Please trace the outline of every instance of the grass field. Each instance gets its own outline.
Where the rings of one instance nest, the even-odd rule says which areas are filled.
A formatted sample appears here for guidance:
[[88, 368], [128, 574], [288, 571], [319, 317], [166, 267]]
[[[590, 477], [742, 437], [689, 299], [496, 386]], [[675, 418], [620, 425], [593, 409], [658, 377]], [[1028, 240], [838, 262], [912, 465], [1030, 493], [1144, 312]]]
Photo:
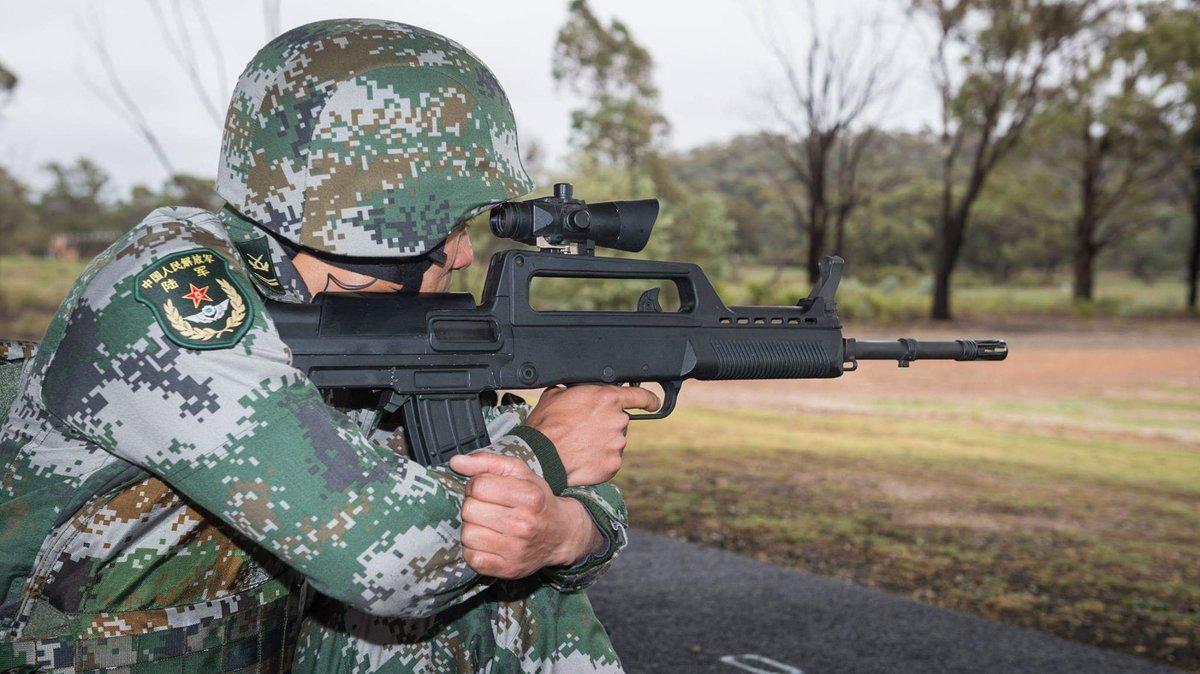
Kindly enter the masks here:
[[[1181, 280], [1173, 279], [1145, 282], [1118, 274], [1102, 273], [1098, 281], [1095, 301], [1089, 304], [1075, 302], [1072, 298], [1068, 277], [1058, 276], [1048, 281], [1000, 285], [961, 274], [956, 281], [953, 297], [957, 317], [961, 319], [982, 320], [1000, 316], [1056, 316], [1161, 317], [1179, 315], [1185, 305], [1186, 289]], [[924, 318], [930, 310], [930, 279], [924, 276], [906, 278], [884, 275], [876, 281], [868, 283], [854, 277], [852, 264], [838, 292], [839, 311], [844, 318], [870, 321], [874, 323], [891, 323]], [[730, 303], [789, 305], [807, 293], [809, 285], [802, 269], [771, 270], [763, 268], [752, 268], [741, 273], [738, 278], [719, 284], [723, 297]]]
[[83, 268], [85, 263], [67, 262], [43, 258], [4, 256], [0, 260], [0, 337], [27, 339], [37, 339], [42, 335], [52, 315]]
[[[1002, 326], [1013, 352], [1004, 364], [919, 363], [907, 370], [874, 363], [835, 381], [688, 384], [678, 411], [667, 421], [634, 424], [625, 468], [618, 477], [636, 525], [1024, 626], [1200, 670], [1200, 323], [1178, 317], [1183, 298], [1182, 283], [1150, 284], [1107, 275], [1100, 280], [1100, 300], [1088, 309], [1073, 304], [1065, 287], [959, 287], [956, 304], [967, 326]], [[0, 258], [0, 326], [4, 335], [37, 338], [82, 265], [28, 258]], [[871, 285], [848, 279], [839, 298], [851, 335], [870, 338], [912, 334], [887, 326], [923, 317], [928, 304], [924, 288], [887, 278]], [[808, 290], [800, 272], [757, 270], [721, 289], [730, 303], [790, 302]], [[991, 332], [959, 325], [949, 328], [925, 324], [921, 337], [992, 336]]]
[[[916, 364], [908, 372], [875, 364], [838, 382], [700, 385], [670, 420], [633, 426], [625, 467], [618, 477], [636, 525], [778, 563], [896, 592], [924, 601], [1191, 668], [1200, 667], [1200, 332], [1173, 334], [1154, 347], [1130, 353], [1132, 363], [1106, 379], [1099, 366], [1120, 352], [1120, 334], [1099, 338], [1100, 346], [1068, 353], [1055, 338], [1017, 338], [1012, 359], [1004, 364]], [[1093, 362], [1095, 370], [1068, 375], [1072, 360]], [[1144, 359], [1155, 352], [1165, 360], [1154, 366]], [[1007, 383], [1032, 376], [1024, 389]], [[1043, 364], [1060, 362], [1061, 372]]]

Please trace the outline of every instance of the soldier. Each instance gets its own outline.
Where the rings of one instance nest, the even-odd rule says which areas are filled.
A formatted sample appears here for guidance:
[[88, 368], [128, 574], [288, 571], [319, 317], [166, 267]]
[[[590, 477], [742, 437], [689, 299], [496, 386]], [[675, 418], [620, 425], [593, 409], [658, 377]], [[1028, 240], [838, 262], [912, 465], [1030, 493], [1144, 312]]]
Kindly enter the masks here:
[[276, 671], [294, 668], [311, 671], [620, 671], [616, 655], [581, 590], [601, 573], [625, 542], [626, 512], [610, 478], [619, 467], [627, 417], [623, 408], [656, 409], [657, 399], [641, 389], [589, 386], [546, 392], [533, 410], [512, 401], [485, 411], [494, 444], [447, 467], [426, 468], [407, 459], [402, 428], [355, 400], [327, 400], [290, 362], [263, 299], [307, 303], [318, 292], [440, 292], [473, 255], [465, 221], [496, 202], [529, 192], [532, 184], [520, 163], [511, 108], [493, 74], [466, 49], [437, 34], [390, 21], [336, 20], [303, 25], [270, 42], [253, 58], [236, 87], [227, 120], [217, 185], [227, 204], [217, 216], [195, 209], [158, 209], [94, 260], [71, 289], [33, 357], [25, 362], [0, 438], [0, 630], [0, 670]]

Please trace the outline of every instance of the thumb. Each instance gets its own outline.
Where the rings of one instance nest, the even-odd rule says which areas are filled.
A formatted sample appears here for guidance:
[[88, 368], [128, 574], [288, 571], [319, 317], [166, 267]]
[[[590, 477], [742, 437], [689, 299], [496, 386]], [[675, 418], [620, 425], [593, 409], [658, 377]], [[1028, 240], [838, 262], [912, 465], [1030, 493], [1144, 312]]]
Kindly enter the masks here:
[[452, 469], [465, 476], [472, 477], [486, 473], [516, 477], [522, 477], [533, 471], [524, 462], [516, 458], [485, 451], [479, 451], [471, 454], [457, 455], [451, 458], [449, 464]]

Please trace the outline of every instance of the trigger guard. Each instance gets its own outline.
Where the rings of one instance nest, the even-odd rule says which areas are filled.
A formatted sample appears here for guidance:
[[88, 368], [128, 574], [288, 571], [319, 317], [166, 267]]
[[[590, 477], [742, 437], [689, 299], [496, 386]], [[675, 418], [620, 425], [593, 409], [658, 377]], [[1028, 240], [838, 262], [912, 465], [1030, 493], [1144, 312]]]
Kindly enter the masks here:
[[664, 396], [660, 409], [656, 412], [652, 413], [630, 414], [630, 420], [652, 420], [665, 418], [671, 414], [675, 407], [682, 385], [681, 381], [669, 381], [656, 381], [663, 388]]

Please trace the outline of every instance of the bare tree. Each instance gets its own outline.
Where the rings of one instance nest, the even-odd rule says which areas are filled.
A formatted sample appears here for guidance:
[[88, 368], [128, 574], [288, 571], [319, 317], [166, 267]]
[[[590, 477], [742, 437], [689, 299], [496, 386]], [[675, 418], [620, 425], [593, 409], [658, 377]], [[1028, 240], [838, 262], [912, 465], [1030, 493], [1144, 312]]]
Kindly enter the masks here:
[[[196, 100], [216, 130], [223, 125], [225, 105], [230, 93], [224, 55], [203, 2], [199, 0], [147, 0], [147, 5], [168, 53], [183, 73]], [[144, 113], [143, 100], [130, 91], [111, 52], [97, 5], [89, 4], [76, 17], [76, 26], [92, 56], [89, 62], [100, 66], [100, 75], [80, 66], [80, 74], [85, 86], [107, 107], [130, 126], [149, 146], [170, 179], [177, 174], [166, 145], [160, 138]], [[278, 1], [264, 0], [263, 13], [269, 39], [279, 32], [280, 9]], [[210, 69], [211, 75], [206, 78], [204, 72]], [[197, 26], [201, 37], [195, 36]]]
[[762, 136], [765, 147], [778, 154], [787, 169], [786, 176], [776, 182], [793, 215], [794, 223], [808, 241], [806, 265], [810, 279], [817, 280], [819, 258], [827, 252], [827, 240], [832, 228], [834, 236], [834, 252], [843, 253], [845, 225], [851, 214], [866, 198], [858, 175], [862, 159], [872, 140], [875, 127], [866, 121], [891, 87], [887, 66], [895, 49], [881, 48], [882, 41], [876, 31], [833, 29], [825, 40], [813, 1], [805, 3], [811, 34], [805, 51], [798, 55], [792, 52], [791, 39], [782, 32], [783, 22], [773, 15], [763, 16], [763, 35], [782, 78], [767, 94], [766, 100], [770, 118]]
[[[1158, 221], [1162, 215], [1148, 204], [1162, 192], [1162, 180], [1176, 167], [1169, 160], [1174, 132], [1166, 121], [1166, 105], [1160, 102], [1154, 81], [1135, 63], [1115, 58], [1106, 51], [1097, 50], [1072, 65], [1061, 105], [1051, 110], [1051, 119], [1066, 127], [1065, 137], [1074, 140], [1065, 150], [1056, 147], [1056, 159], [1066, 157], [1074, 170], [1079, 186], [1079, 205], [1074, 224], [1073, 269], [1073, 297], [1088, 302], [1094, 297], [1096, 259], [1104, 250], [1133, 233]], [[1112, 34], [1097, 39], [1107, 45]]]
[[0, 63], [0, 105], [6, 103], [14, 90], [16, 89], [19, 79], [17, 75]]
[[[200, 75], [200, 62], [193, 43], [190, 27], [179, 0], [171, 0], [170, 7], [174, 28], [168, 22], [160, 2], [153, 0], [146, 0], [168, 51], [172, 58], [185, 74], [197, 99], [215, 126], [219, 128], [223, 120], [223, 104], [218, 102], [222, 93], [213, 94]], [[207, 20], [202, 5], [192, 2], [193, 9], [200, 16], [205, 17], [200, 23], [207, 24]], [[215, 39], [208, 42], [219, 57], [220, 52]]]
[[149, 146], [169, 178], [177, 173], [168, 153], [151, 126], [137, 101], [129, 92], [119, 74], [111, 55], [100, 18], [97, 13], [94, 5], [88, 5], [89, 11], [86, 17], [80, 15], [76, 17], [78, 30], [85, 40], [103, 71], [103, 79], [91, 76], [81, 70], [80, 75], [84, 84], [99, 100], [130, 125], [133, 129]]
[[941, 104], [939, 139], [941, 152], [942, 194], [939, 217], [931, 317], [944, 320], [951, 318], [950, 283], [964, 243], [971, 212], [993, 170], [1017, 145], [1032, 118], [1054, 94], [1049, 81], [1070, 49], [1079, 46], [1074, 37], [1104, 9], [1094, 0], [913, 0], [914, 8], [932, 19], [937, 37], [931, 69]]

